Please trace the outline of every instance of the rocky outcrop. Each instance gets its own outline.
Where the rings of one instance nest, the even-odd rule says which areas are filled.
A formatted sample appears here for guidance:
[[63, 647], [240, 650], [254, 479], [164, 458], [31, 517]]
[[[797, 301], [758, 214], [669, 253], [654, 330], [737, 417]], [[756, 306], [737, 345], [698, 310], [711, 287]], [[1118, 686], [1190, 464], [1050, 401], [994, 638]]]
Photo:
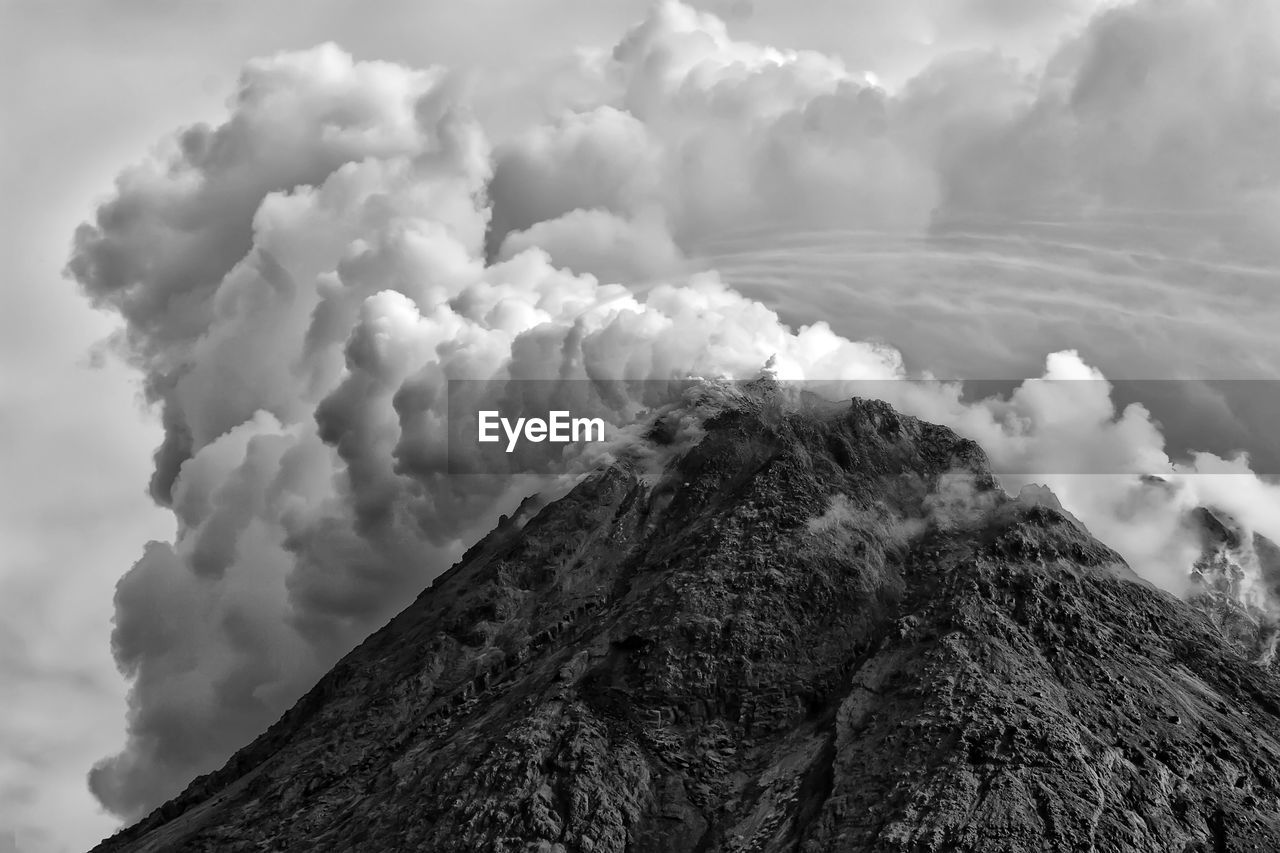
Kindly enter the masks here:
[[1189, 602], [1204, 613], [1241, 652], [1257, 663], [1274, 669], [1276, 665], [1276, 647], [1280, 632], [1277, 616], [1280, 612], [1280, 548], [1264, 536], [1247, 530], [1229, 514], [1219, 509], [1198, 506], [1191, 513], [1192, 528], [1200, 533], [1202, 552], [1192, 571]]
[[563, 499], [508, 518], [400, 615], [349, 654], [270, 730], [154, 814], [99, 846], [100, 851], [676, 851], [1220, 851], [1280, 849], [1280, 682], [1227, 641], [1203, 613], [1145, 584], [1042, 492], [1010, 498], [997, 489], [980, 448], [945, 430], [860, 399], [831, 411], [789, 412], [761, 393], [709, 420], [701, 443], [677, 458], [655, 482], [621, 464], [586, 479]]

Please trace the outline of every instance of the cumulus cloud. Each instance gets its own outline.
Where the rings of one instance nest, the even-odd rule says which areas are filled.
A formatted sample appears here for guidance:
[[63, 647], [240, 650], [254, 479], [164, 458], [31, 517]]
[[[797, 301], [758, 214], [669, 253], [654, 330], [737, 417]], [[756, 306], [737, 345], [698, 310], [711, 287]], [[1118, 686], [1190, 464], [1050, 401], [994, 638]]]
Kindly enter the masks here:
[[[911, 148], [910, 128], [890, 121], [891, 104], [886, 93], [833, 58], [810, 51], [788, 51], [731, 39], [720, 19], [676, 3], [660, 3], [649, 18], [581, 72], [592, 87], [588, 106], [530, 130], [496, 152], [490, 249], [498, 254], [519, 250], [534, 236], [555, 230], [564, 216], [580, 220], [585, 211], [609, 223], [609, 239], [650, 247], [670, 263], [695, 254], [699, 242], [722, 233], [784, 223], [790, 227], [923, 225], [935, 201], [935, 181]], [[552, 244], [553, 258], [585, 272], [601, 273], [599, 263]], [[633, 277], [653, 274], [653, 257], [629, 271]]]
[[[125, 319], [118, 347], [141, 371], [166, 428], [151, 490], [178, 522], [172, 542], [152, 542], [117, 587], [114, 654], [132, 683], [127, 748], [92, 771], [92, 790], [113, 812], [135, 817], [214, 766], [267, 725], [344, 652], [393, 614], [528, 493], [559, 487], [594, 456], [542, 474], [480, 479], [449, 476], [446, 421], [449, 380], [544, 380], [553, 395], [575, 381], [753, 377], [767, 362], [780, 380], [852, 381], [902, 379], [910, 367], [898, 348], [841, 335], [819, 310], [790, 325], [734, 277], [775, 261], [782, 276], [813, 243], [808, 234], [884, 240], [880, 255], [908, 272], [903, 292], [935, 283], [910, 274], [912, 251], [937, 252], [939, 234], [965, 216], [1024, 217], [1046, 205], [1071, 205], [1071, 216], [1129, 206], [1230, 205], [1262, 236], [1273, 185], [1259, 166], [1257, 186], [1239, 191], [1245, 165], [1224, 165], [1173, 190], [1155, 188], [1168, 170], [1205, 168], [1213, 138], [1180, 148], [1175, 129], [1202, 119], [1165, 103], [1174, 90], [1145, 79], [1188, 52], [1147, 50], [1127, 66], [1118, 45], [1202, 25], [1200, 6], [1143, 4], [1103, 14], [1037, 75], [994, 56], [953, 56], [892, 93], [833, 57], [734, 40], [717, 17], [665, 1], [612, 48], [574, 62], [571, 105], [493, 148], [449, 72], [354, 60], [332, 45], [251, 62], [222, 124], [187, 128], [118, 179], [114, 194], [77, 233], [69, 270], [93, 301]], [[1205, 455], [1185, 464], [1171, 459], [1149, 411], [1135, 404], [1119, 410], [1091, 355], [1056, 346], [1039, 375], [1007, 395], [966, 402], [958, 387], [885, 383], [894, 404], [979, 440], [1015, 490], [1032, 481], [1049, 484], [1070, 510], [1151, 579], [1177, 589], [1192, 557], [1180, 515], [1199, 501], [1233, 501], [1219, 480], [1248, 461]], [[1253, 104], [1244, 74], [1202, 85], [1207, 96]], [[651, 399], [591, 399], [620, 428]], [[897, 320], [878, 335], [910, 352], [935, 349]], [[1253, 231], [1205, 229], [1206, 240], [1252, 247]], [[1238, 507], [1244, 523], [1271, 530], [1271, 511]], [[800, 238], [774, 259], [748, 246]], [[1219, 57], [1254, 64], [1270, 62], [1245, 46]], [[1279, 506], [1275, 492], [1251, 479], [1259, 506]], [[1137, 472], [1168, 475], [1171, 488], [1153, 491]], [[1244, 158], [1266, 128], [1236, 140]], [[843, 290], [842, 302], [858, 306], [865, 293]], [[1095, 470], [1136, 472], [1097, 478]]]
[[[92, 298], [126, 318], [123, 351], [145, 372], [147, 392], [161, 405], [167, 438], [158, 453], [153, 495], [173, 509], [179, 527], [174, 543], [153, 543], [119, 585], [114, 646], [118, 662], [133, 679], [129, 749], [95, 769], [91, 784], [104, 803], [121, 814], [135, 814], [161, 800], [263, 727], [387, 609], [386, 601], [422, 585], [413, 568], [458, 547], [422, 539], [412, 519], [379, 513], [396, 485], [384, 433], [395, 418], [389, 399], [407, 368], [411, 345], [384, 345], [394, 317], [364, 299], [388, 287], [444, 288], [467, 267], [483, 240], [486, 213], [475, 204], [490, 173], [484, 136], [455, 104], [446, 73], [356, 62], [332, 45], [251, 63], [224, 124], [187, 129], [149, 161], [122, 174], [115, 195], [78, 234], [70, 269]], [[344, 403], [359, 393], [369, 398], [357, 415], [346, 414]]]
[[[807, 51], [789, 51], [732, 39], [719, 20], [669, 2], [614, 47], [578, 62], [573, 108], [501, 145], [496, 151], [490, 253], [515, 252], [540, 239], [555, 261], [578, 271], [638, 282], [684, 265], [719, 270], [727, 282], [799, 322], [826, 315], [845, 336], [891, 340], [912, 365], [956, 375], [1027, 376], [1048, 350], [1086, 347], [1109, 375], [1266, 376], [1279, 353], [1269, 330], [1280, 317], [1269, 291], [1280, 269], [1273, 213], [1278, 190], [1271, 149], [1279, 22], [1273, 9], [1249, 0], [1210, 4], [1186, 2], [1108, 4], [1039, 66], [992, 48], [946, 54], [900, 84], [887, 89], [850, 64]], [[1097, 3], [1062, 4], [1048, 17], [1077, 21]], [[955, 4], [973, 27], [984, 4]], [[992, 20], [1016, 18], [1004, 4], [987, 4]], [[591, 250], [564, 235], [591, 230]]]

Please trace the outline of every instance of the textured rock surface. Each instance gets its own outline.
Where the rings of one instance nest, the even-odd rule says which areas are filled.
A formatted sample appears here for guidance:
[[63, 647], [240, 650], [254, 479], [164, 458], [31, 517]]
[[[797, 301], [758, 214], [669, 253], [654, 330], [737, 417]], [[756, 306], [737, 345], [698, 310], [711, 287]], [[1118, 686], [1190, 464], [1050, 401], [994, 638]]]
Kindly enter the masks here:
[[1276, 646], [1280, 633], [1275, 614], [1280, 613], [1280, 548], [1259, 533], [1247, 534], [1235, 519], [1224, 511], [1199, 506], [1191, 514], [1194, 525], [1201, 533], [1203, 552], [1192, 574], [1189, 601], [1204, 613], [1241, 652], [1261, 665], [1276, 669]]
[[555, 504], [528, 508], [498, 528], [400, 615], [347, 656], [295, 708], [221, 769], [98, 849], [104, 851], [803, 851], [1219, 851], [1280, 850], [1280, 682], [1227, 641], [1204, 614], [1148, 586], [1041, 493], [1010, 499], [997, 490], [977, 446], [876, 403], [857, 401], [830, 414], [786, 414], [758, 399], [709, 422], [707, 437], [652, 484], [619, 467], [592, 477]]

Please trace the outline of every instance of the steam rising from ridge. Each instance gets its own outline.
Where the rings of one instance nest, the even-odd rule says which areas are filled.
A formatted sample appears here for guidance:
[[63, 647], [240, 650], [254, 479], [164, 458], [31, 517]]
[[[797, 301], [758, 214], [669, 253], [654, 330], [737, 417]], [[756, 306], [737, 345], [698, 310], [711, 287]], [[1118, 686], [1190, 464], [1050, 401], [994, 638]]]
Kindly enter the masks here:
[[[792, 329], [773, 310], [729, 287], [700, 248], [720, 238], [819, 229], [928, 235], [963, 216], [1026, 215], [1046, 205], [1105, 211], [1145, 205], [1170, 210], [1228, 209], [1233, 224], [1200, 220], [1207, 258], [1228, 249], [1269, 264], [1278, 174], [1257, 161], [1274, 125], [1254, 116], [1256, 73], [1278, 82], [1275, 15], [1260, 5], [1233, 0], [1214, 10], [1197, 3], [1141, 4], [1104, 13], [1036, 76], [987, 57], [953, 57], [890, 94], [830, 57], [733, 41], [716, 18], [665, 2], [609, 51], [584, 58], [567, 109], [494, 148], [449, 71], [355, 61], [332, 44], [250, 63], [223, 124], [187, 128], [118, 179], [115, 193], [78, 232], [69, 269], [91, 299], [125, 319], [119, 348], [140, 370], [166, 426], [151, 490], [178, 522], [173, 542], [151, 542], [117, 587], [114, 654], [133, 682], [128, 748], [93, 769], [91, 787], [107, 807], [126, 817], [145, 812], [264, 729], [343, 653], [392, 615], [529, 492], [563, 487], [577, 470], [570, 459], [561, 478], [450, 479], [443, 444], [448, 379], [677, 379], [689, 376], [751, 378], [770, 359], [779, 378], [842, 382], [906, 377], [898, 349], [841, 337], [823, 320]], [[1158, 427], [1139, 405], [1117, 411], [1102, 375], [1074, 350], [1048, 354], [1044, 377], [1091, 382], [1027, 382], [1012, 395], [968, 404], [955, 389], [896, 384], [894, 405], [978, 440], [1000, 468], [1059, 473], [1083, 456], [1166, 476], [1164, 489], [1130, 476], [1045, 475], [1064, 505], [1151, 581], [1179, 590], [1196, 549], [1183, 515], [1199, 503], [1223, 507], [1249, 528], [1280, 539], [1280, 494], [1250, 474], [1247, 458], [1171, 461]], [[1182, 39], [1207, 33], [1221, 49], [1207, 53], [1215, 76], [1183, 68]], [[1170, 107], [1166, 87], [1194, 86], [1203, 100]], [[1164, 84], [1134, 71], [1135, 62], [1176, 75]], [[1260, 24], [1246, 38], [1231, 27], [1243, 16]], [[1201, 114], [1206, 103], [1231, 130]]]

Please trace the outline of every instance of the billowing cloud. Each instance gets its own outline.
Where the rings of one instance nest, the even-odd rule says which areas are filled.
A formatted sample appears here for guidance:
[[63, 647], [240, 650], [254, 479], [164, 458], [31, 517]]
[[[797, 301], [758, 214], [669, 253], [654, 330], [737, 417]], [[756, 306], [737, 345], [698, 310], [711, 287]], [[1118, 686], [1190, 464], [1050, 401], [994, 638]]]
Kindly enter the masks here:
[[[558, 264], [641, 284], [663, 270], [716, 268], [732, 286], [774, 307], [791, 323], [824, 316], [845, 336], [891, 340], [911, 365], [954, 375], [1028, 375], [1049, 350], [1084, 348], [1110, 375], [1267, 376], [1280, 353], [1269, 331], [1280, 317], [1270, 291], [1280, 272], [1275, 210], [1278, 188], [1273, 149], [1280, 21], [1272, 8], [1247, 0], [1213, 4], [1187, 2], [1107, 5], [1038, 66], [992, 48], [944, 54], [901, 85], [885, 88], [850, 64], [807, 51], [790, 51], [733, 40], [719, 20], [667, 2], [613, 48], [580, 61], [569, 111], [500, 145], [496, 151], [490, 253], [515, 252], [539, 240]], [[957, 4], [969, 24], [1015, 17], [1005, 4]], [[1042, 4], [1048, 18], [1075, 20], [1095, 4]]]
[[[607, 239], [652, 247], [657, 257], [674, 261], [695, 255], [701, 242], [725, 233], [757, 228], [922, 226], [937, 200], [935, 175], [914, 149], [911, 124], [892, 121], [892, 100], [863, 74], [852, 72], [832, 57], [808, 51], [788, 51], [732, 40], [720, 20], [677, 3], [660, 3], [646, 21], [581, 71], [590, 88], [591, 105], [529, 130], [498, 151], [491, 191], [494, 208], [490, 251], [511, 253], [535, 239], [581, 223], [584, 212], [596, 217], [592, 231], [604, 231]], [[553, 240], [553, 259], [577, 262], [579, 271], [601, 273], [599, 262]], [[655, 272], [642, 261], [634, 272], [641, 276]]]
[[[949, 57], [894, 92], [829, 56], [735, 41], [718, 18], [666, 1], [608, 51], [584, 54], [574, 65], [568, 105], [493, 149], [449, 72], [354, 60], [332, 45], [251, 63], [221, 125], [189, 127], [119, 178], [114, 195], [77, 234], [70, 270], [90, 297], [126, 321], [119, 348], [141, 370], [166, 427], [151, 491], [178, 522], [172, 542], [152, 542], [117, 587], [114, 654], [132, 683], [127, 747], [91, 773], [94, 793], [117, 814], [138, 816], [265, 728], [347, 649], [384, 622], [529, 492], [564, 486], [579, 460], [545, 476], [450, 477], [445, 425], [449, 379], [580, 380], [751, 377], [769, 362], [779, 379], [841, 381], [901, 379], [913, 363], [1002, 341], [996, 329], [977, 342], [911, 330], [908, 321], [944, 288], [914, 265], [932, 257], [982, 259], [1000, 239], [1028, 240], [1022, 221], [1047, 206], [1066, 205], [1072, 223], [1140, 206], [1229, 207], [1250, 227], [1198, 231], [1221, 246], [1262, 246], [1271, 173], [1256, 167], [1257, 186], [1241, 188], [1245, 165], [1204, 163], [1214, 140], [1178, 147], [1179, 127], [1219, 133], [1145, 77], [1186, 59], [1176, 41], [1188, 26], [1228, 36], [1198, 19], [1202, 6], [1144, 4], [1103, 14], [1035, 75], [993, 55]], [[1117, 409], [1092, 349], [1097, 329], [1081, 325], [1082, 342], [1007, 339], [1046, 381], [1028, 381], [1006, 396], [965, 402], [956, 387], [891, 383], [893, 403], [981, 441], [1011, 487], [1047, 482], [1070, 510], [1153, 581], [1177, 589], [1194, 554], [1181, 517], [1198, 502], [1235, 505], [1216, 477], [1248, 462], [1205, 455], [1187, 464], [1169, 457], [1159, 427], [1140, 405]], [[902, 274], [896, 319], [861, 342], [785, 291], [778, 296], [806, 321], [792, 324], [750, 295], [750, 276], [791, 276], [806, 253], [835, 241]], [[1254, 104], [1247, 74], [1201, 84], [1205, 97]], [[841, 312], [880, 317], [876, 290], [838, 289]], [[1146, 33], [1175, 44], [1124, 64], [1117, 47]], [[1062, 261], [1040, 252], [1018, 280], [1029, 292]], [[976, 250], [947, 243], [957, 222], [982, 217]], [[1166, 171], [1212, 168], [1213, 172], [1161, 190]], [[1219, 54], [1267, 71], [1266, 60], [1242, 47]], [[1244, 523], [1271, 530], [1270, 511], [1241, 509]], [[1232, 138], [1247, 158], [1266, 127]], [[1245, 467], [1258, 507], [1278, 504]], [[1171, 488], [1152, 491], [1136, 472], [1166, 475]], [[1108, 282], [1136, 274], [1127, 255]], [[1087, 264], [1071, 271], [1094, 281], [1100, 270]], [[1089, 244], [1089, 264], [1108, 254]], [[1019, 228], [992, 229], [1001, 216]]]

